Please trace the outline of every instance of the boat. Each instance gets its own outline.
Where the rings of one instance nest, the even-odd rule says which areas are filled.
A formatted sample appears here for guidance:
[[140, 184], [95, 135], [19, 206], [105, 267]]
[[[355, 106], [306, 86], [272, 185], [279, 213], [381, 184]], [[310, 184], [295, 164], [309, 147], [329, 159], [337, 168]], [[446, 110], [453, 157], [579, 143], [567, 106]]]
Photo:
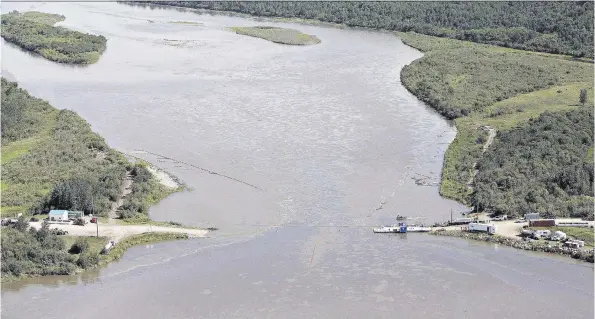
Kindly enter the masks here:
[[408, 218], [405, 216], [397, 215], [396, 219], [399, 220], [405, 220]]
[[400, 233], [400, 226], [396, 226], [394, 225], [392, 226], [384, 226], [376, 228], [373, 229], [373, 232], [376, 233]]
[[397, 233], [418, 232], [429, 232], [431, 231], [431, 227], [422, 226], [418, 225], [408, 225], [405, 223], [400, 223], [396, 225], [384, 226], [376, 228], [373, 229], [374, 233]]
[[377, 228], [373, 228], [374, 233], [406, 233], [407, 231], [407, 225], [404, 223], [400, 223], [396, 225], [384, 226]]

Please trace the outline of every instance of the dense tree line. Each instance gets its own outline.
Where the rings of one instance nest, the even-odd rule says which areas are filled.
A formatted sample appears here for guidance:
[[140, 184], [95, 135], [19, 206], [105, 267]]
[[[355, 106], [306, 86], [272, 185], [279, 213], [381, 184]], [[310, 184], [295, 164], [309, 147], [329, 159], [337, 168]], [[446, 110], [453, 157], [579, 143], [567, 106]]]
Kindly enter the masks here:
[[529, 50], [593, 57], [593, 2], [586, 1], [574, 2], [546, 2], [526, 1], [502, 2], [498, 1], [464, 2], [444, 2], [440, 1], [406, 2], [344, 1], [339, 2], [283, 1], [216, 1], [212, 2], [200, 1], [158, 1], [153, 3], [167, 5], [244, 13], [252, 15], [311, 19], [360, 27], [366, 27], [402, 31], [413, 31], [424, 34]]
[[519, 128], [499, 134], [498, 139], [486, 153], [479, 163], [479, 172], [475, 180], [476, 187], [472, 199], [474, 204], [493, 212], [513, 215], [536, 212], [541, 213], [545, 216], [565, 216], [593, 218], [593, 173], [594, 169], [592, 151], [594, 141], [593, 136], [593, 107], [580, 107], [579, 110], [562, 113], [544, 113], [538, 118]]
[[504, 49], [448, 39], [443, 39], [404, 32], [401, 36], [404, 42], [428, 53], [423, 58], [415, 61], [403, 69], [401, 76], [404, 85], [420, 99], [430, 105], [447, 118], [452, 119], [478, 112], [495, 103], [516, 95], [566, 83], [588, 81], [592, 81], [594, 65], [564, 60], [538, 54], [525, 54]]
[[99, 36], [78, 32], [61, 27], [53, 26], [55, 22], [63, 20], [64, 16], [34, 12], [21, 13], [14, 11], [10, 13], [2, 15], [2, 23], [1, 36], [6, 40], [15, 44], [29, 51], [35, 52], [48, 59], [56, 62], [78, 64], [87, 64], [97, 62], [101, 53], [106, 49], [106, 37]]
[[77, 268], [89, 268], [98, 264], [99, 258], [97, 254], [89, 252], [86, 239], [79, 239], [69, 250], [62, 238], [50, 231], [48, 223], [44, 223], [40, 229], [29, 228], [27, 223], [22, 217], [17, 224], [7, 227], [3, 227], [1, 234], [1, 271], [3, 279], [7, 276], [17, 277], [24, 275], [40, 276], [45, 275], [62, 275], [73, 274]]

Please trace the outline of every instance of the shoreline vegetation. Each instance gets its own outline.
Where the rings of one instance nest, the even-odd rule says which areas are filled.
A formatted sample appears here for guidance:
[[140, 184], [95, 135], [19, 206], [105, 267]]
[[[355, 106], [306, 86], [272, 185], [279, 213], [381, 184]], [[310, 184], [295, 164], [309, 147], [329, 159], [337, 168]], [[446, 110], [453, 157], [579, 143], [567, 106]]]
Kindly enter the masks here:
[[[425, 52], [424, 56], [404, 68], [401, 74], [402, 81], [408, 90], [446, 117], [454, 120], [458, 131], [455, 139], [445, 154], [440, 191], [441, 195], [475, 207], [480, 211], [517, 216], [532, 212], [539, 212], [545, 217], [574, 217], [592, 219], [593, 191], [593, 158], [588, 155], [593, 146], [593, 86], [593, 64], [570, 60], [570, 57], [515, 50], [450, 39], [445, 39], [412, 33], [398, 33], [404, 43]], [[579, 94], [584, 88], [590, 98], [584, 103], [580, 103]], [[486, 148], [490, 131], [495, 131], [494, 142]]]
[[6, 41], [15, 44], [23, 49], [37, 54], [51, 61], [69, 64], [92, 64], [97, 62], [106, 48], [106, 44], [107, 40], [104, 36], [100, 36], [83, 33], [58, 26], [53, 25], [65, 20], [65, 16], [61, 15], [33, 11], [25, 12], [14, 11], [1, 16], [2, 23], [1, 35]]
[[[191, 238], [188, 234], [183, 233], [167, 232], [158, 233], [148, 232], [127, 236], [120, 241], [106, 254], [101, 253], [109, 239], [105, 237], [67, 236], [60, 236], [52, 235], [50, 231], [45, 240], [53, 240], [56, 246], [61, 247], [61, 254], [57, 255], [62, 257], [59, 263], [45, 261], [43, 264], [18, 260], [3, 261], [2, 272], [2, 283], [12, 282], [27, 278], [54, 275], [73, 275], [88, 270], [106, 266], [112, 262], [120, 260], [128, 249], [139, 245], [177, 240], [183, 240]], [[48, 247], [37, 247], [38, 250], [30, 250], [28, 253], [33, 255]], [[12, 228], [5, 228], [2, 232], [14, 232]], [[44, 231], [37, 230], [37, 236], [41, 236]], [[40, 257], [36, 256], [32, 258], [50, 257], [45, 254]], [[13, 235], [5, 237], [12, 239]], [[7, 253], [14, 253], [13, 250]], [[8, 265], [4, 266], [7, 261]], [[47, 239], [53, 237], [55, 239]]]
[[[204, 237], [208, 231], [192, 227], [187, 227], [175, 222], [159, 222], [151, 220], [148, 215], [148, 208], [169, 195], [185, 188], [177, 179], [141, 160], [131, 161], [123, 154], [110, 148], [102, 137], [92, 131], [89, 124], [74, 112], [67, 110], [58, 110], [44, 100], [33, 97], [16, 83], [1, 78], [1, 122], [2, 144], [1, 161], [2, 175], [1, 188], [2, 194], [0, 211], [3, 217], [22, 215], [16, 223], [2, 228], [1, 236], [2, 252], [2, 280], [24, 276], [57, 275], [72, 274], [83, 269], [93, 268], [115, 258], [101, 256], [96, 249], [86, 249], [97, 244], [95, 225], [59, 225], [40, 222], [29, 222], [30, 218], [45, 219], [50, 208], [79, 211], [99, 217], [100, 234], [106, 237], [100, 242], [101, 249], [109, 240], [118, 241], [115, 252], [121, 255], [126, 248], [138, 243], [145, 243], [155, 240], [175, 239], [193, 237]], [[63, 230], [77, 237], [77, 244], [64, 239]]]
[[276, 43], [290, 45], [312, 45], [321, 43], [320, 39], [313, 35], [304, 34], [297, 30], [277, 27], [265, 26], [256, 26], [254, 27], [231, 27], [230, 30], [238, 34], [259, 38]]
[[[424, 2], [420, 3], [351, 1], [347, 2], [297, 2], [205, 1], [180, 1], [124, 2], [131, 5], [156, 5], [245, 14], [259, 17], [291, 19], [296, 22], [303, 21], [335, 24], [350, 27], [360, 27], [392, 31], [413, 32], [440, 37], [501, 46], [516, 49], [571, 55], [578, 58], [583, 57], [593, 58], [593, 3], [586, 2], [576, 3], [500, 3], [496, 2], [456, 3]], [[530, 11], [531, 15], [523, 14]]]

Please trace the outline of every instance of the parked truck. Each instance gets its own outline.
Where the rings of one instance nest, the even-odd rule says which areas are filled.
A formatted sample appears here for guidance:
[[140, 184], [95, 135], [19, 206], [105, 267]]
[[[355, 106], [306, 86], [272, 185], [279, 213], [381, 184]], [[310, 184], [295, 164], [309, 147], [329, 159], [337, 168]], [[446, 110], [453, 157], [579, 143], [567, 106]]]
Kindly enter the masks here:
[[473, 223], [469, 223], [468, 228], [469, 232], [486, 232], [489, 234], [495, 234], [496, 230], [496, 226], [492, 224]]

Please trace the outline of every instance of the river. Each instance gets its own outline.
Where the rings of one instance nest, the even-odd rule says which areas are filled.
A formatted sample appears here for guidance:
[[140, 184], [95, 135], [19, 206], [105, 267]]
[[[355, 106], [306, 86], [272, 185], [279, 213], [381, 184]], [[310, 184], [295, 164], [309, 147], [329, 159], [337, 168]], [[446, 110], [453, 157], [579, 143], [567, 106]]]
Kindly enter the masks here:
[[[391, 33], [296, 24], [228, 15], [202, 14], [174, 8], [150, 8], [111, 3], [2, 3], [2, 10], [36, 10], [66, 15], [66, 20], [59, 25], [108, 37], [108, 48], [97, 63], [83, 68], [52, 63], [2, 41], [2, 73], [36, 96], [46, 99], [55, 107], [75, 110], [114, 148], [145, 159], [181, 178], [191, 190], [172, 195], [151, 209], [151, 218], [221, 228], [208, 238], [148, 245], [130, 249], [121, 261], [83, 275], [36, 278], [2, 286], [2, 318], [359, 318], [417, 317], [432, 318], [516, 318], [532, 315], [541, 318], [593, 318], [593, 265], [494, 245], [419, 234], [388, 236], [373, 234], [370, 227], [393, 222], [397, 214], [420, 217], [427, 223], [449, 219], [451, 210], [462, 212], [466, 207], [440, 197], [437, 187], [416, 186], [413, 178], [422, 177], [438, 183], [444, 152], [456, 133], [455, 128], [409, 93], [399, 81], [400, 69], [423, 54], [405, 45]], [[295, 28], [322, 39], [322, 44], [304, 47], [280, 45], [226, 31], [226, 27], [261, 24]], [[196, 21], [204, 25], [178, 24], [173, 21]], [[220, 173], [211, 175], [200, 168]]]

